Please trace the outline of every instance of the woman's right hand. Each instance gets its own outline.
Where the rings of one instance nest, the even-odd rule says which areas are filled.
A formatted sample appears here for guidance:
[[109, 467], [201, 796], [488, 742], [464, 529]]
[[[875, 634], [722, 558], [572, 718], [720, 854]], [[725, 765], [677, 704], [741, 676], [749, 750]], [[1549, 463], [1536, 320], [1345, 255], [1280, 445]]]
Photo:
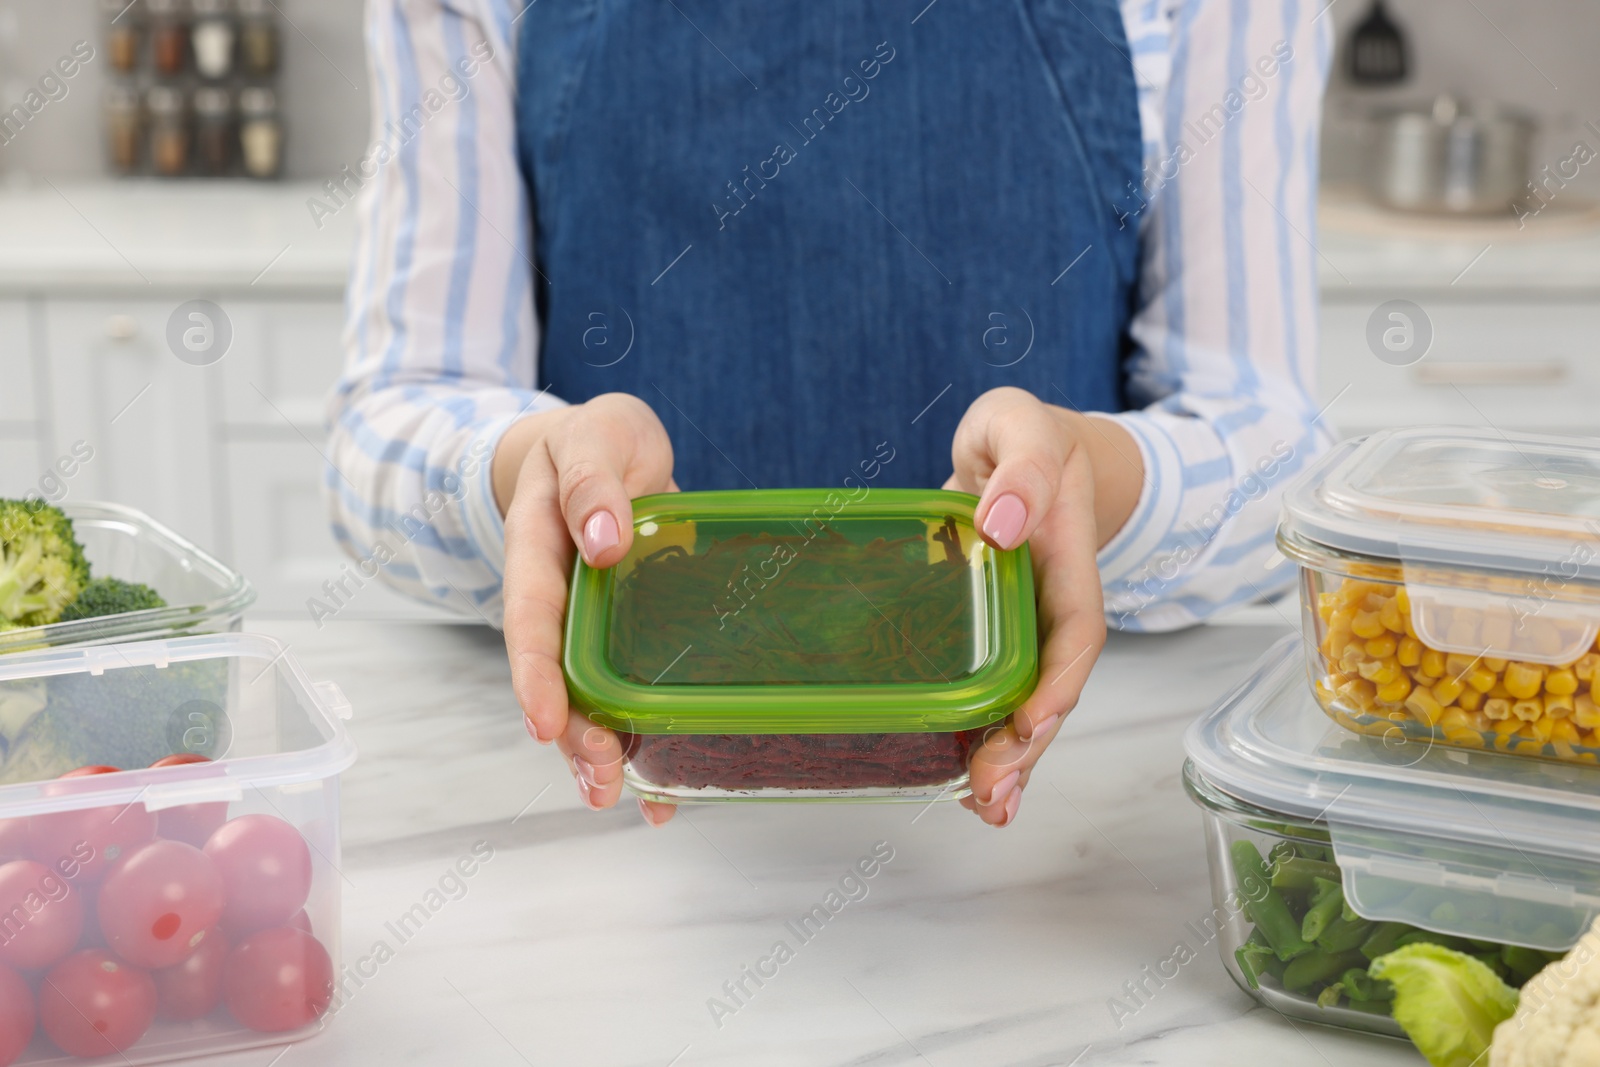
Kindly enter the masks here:
[[[624, 393], [603, 394], [585, 403], [530, 415], [509, 427], [496, 449], [491, 470], [496, 498], [505, 520], [504, 629], [514, 690], [525, 715], [527, 730], [542, 743], [556, 743], [574, 776], [581, 799], [594, 810], [613, 806], [622, 794], [622, 747], [616, 734], [569, 709], [561, 656], [568, 587], [575, 547], [591, 567], [610, 567], [624, 558], [633, 538], [632, 498], [675, 489], [671, 441], [657, 416], [643, 400]], [[658, 826], [673, 815], [672, 805], [640, 803], [646, 819]]]

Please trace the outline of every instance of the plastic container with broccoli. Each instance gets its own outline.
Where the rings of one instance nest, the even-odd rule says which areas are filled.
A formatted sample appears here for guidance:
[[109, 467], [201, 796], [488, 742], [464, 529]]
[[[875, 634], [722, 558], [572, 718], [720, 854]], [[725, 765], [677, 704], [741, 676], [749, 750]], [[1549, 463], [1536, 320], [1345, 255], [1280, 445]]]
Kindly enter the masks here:
[[221, 634], [136, 643], [38, 650], [0, 657], [0, 709], [37, 707], [64, 726], [104, 735], [87, 767], [76, 752], [40, 759], [0, 787], [0, 1066], [61, 1064], [77, 1058], [135, 1066], [298, 1040], [318, 1031], [337, 1006], [340, 942], [339, 775], [356, 757], [343, 723], [350, 708], [334, 684], [310, 682], [283, 646], [260, 635]]
[[1411, 945], [1437, 946], [1457, 966], [1463, 957], [1473, 961], [1469, 980], [1484, 988], [1517, 988], [1574, 945], [1600, 910], [1600, 774], [1588, 768], [1350, 733], [1326, 722], [1305, 685], [1300, 637], [1287, 637], [1265, 655], [1250, 677], [1193, 725], [1186, 736], [1185, 784], [1204, 815], [1214, 911], [1195, 927], [1215, 941], [1229, 974], [1255, 999], [1289, 1017], [1403, 1037], [1395, 1012], [1395, 976], [1408, 974], [1431, 949], [1400, 950]]
[[0, 654], [38, 647], [121, 642], [179, 635], [237, 630], [254, 593], [248, 581], [193, 544], [137, 510], [113, 504], [83, 503], [58, 506], [35, 500], [0, 500]]

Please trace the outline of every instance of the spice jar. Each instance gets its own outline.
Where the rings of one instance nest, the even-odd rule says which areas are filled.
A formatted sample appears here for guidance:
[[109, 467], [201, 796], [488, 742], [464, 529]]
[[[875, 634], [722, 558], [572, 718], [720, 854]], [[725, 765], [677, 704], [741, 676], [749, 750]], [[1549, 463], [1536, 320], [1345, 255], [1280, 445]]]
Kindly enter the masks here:
[[214, 80], [226, 78], [233, 69], [237, 28], [229, 0], [192, 0], [195, 19], [191, 34], [191, 40], [196, 71], [204, 78]]
[[190, 153], [190, 135], [183, 91], [169, 86], [157, 85], [147, 90], [146, 103], [149, 119], [149, 152], [152, 169], [158, 174], [165, 176], [181, 175], [188, 170]]
[[229, 173], [235, 156], [234, 118], [231, 94], [226, 88], [208, 86], [197, 89], [194, 94], [195, 128], [195, 145], [194, 152], [196, 167], [199, 172], [211, 176], [217, 176]]
[[139, 95], [131, 86], [113, 85], [108, 88], [105, 96], [104, 113], [107, 150], [110, 167], [116, 173], [127, 174], [137, 170], [141, 155], [141, 113]]
[[273, 5], [267, 0], [237, 0], [237, 9], [240, 20], [239, 33], [240, 64], [247, 75], [262, 78], [275, 72], [279, 64], [279, 33]]
[[186, 66], [190, 43], [187, 5], [181, 0], [145, 0], [150, 21], [151, 63], [154, 70], [161, 77], [173, 77], [181, 73]]
[[107, 62], [112, 69], [120, 73], [129, 73], [138, 68], [142, 13], [137, 5], [130, 4], [125, 0], [102, 0], [102, 9], [107, 20], [106, 39]]
[[622, 735], [625, 783], [638, 795], [665, 802], [783, 799], [930, 800], [966, 796], [970, 750], [1031, 693], [1038, 669], [1031, 565], [1027, 549], [995, 551], [973, 529], [974, 496], [950, 492], [875, 488], [853, 477], [854, 490], [769, 490], [664, 494], [635, 500], [632, 546], [616, 566], [599, 571], [578, 560], [572, 583], [563, 663], [573, 707]]
[[238, 100], [241, 117], [240, 140], [244, 169], [249, 176], [257, 178], [273, 178], [281, 171], [283, 128], [278, 113], [276, 97], [272, 89], [256, 86], [243, 89]]

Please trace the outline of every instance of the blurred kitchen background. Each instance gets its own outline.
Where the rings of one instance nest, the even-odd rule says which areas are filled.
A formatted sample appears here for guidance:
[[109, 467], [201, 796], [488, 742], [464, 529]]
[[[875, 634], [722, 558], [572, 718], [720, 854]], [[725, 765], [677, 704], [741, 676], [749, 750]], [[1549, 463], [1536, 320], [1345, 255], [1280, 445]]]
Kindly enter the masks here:
[[[327, 532], [319, 497], [323, 399], [338, 370], [341, 303], [354, 225], [350, 209], [314, 221], [306, 201], [367, 149], [368, 97], [359, 0], [139, 0], [123, 14], [94, 0], [0, 0], [0, 108], [9, 109], [37, 91], [44, 102], [25, 124], [0, 125], [0, 496], [36, 491], [52, 500], [114, 499], [150, 512], [247, 574], [261, 592], [256, 612], [305, 616], [307, 599], [348, 571]], [[1593, 433], [1600, 406], [1600, 298], [1600, 24], [1590, 0], [1387, 0], [1336, 0], [1329, 11], [1339, 44], [1325, 122], [1321, 232], [1322, 398], [1345, 433], [1426, 421]], [[167, 333], [177, 307], [198, 298], [223, 308], [233, 336], [223, 360], [194, 366], [174, 358]], [[423, 613], [371, 582], [341, 612], [349, 618]]]

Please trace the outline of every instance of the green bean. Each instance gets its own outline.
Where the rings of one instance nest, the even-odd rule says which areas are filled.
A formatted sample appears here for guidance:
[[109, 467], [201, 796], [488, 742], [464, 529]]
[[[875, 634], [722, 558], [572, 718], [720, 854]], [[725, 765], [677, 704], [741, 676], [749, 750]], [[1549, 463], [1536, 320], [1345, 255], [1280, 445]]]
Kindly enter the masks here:
[[1537, 950], [1517, 945], [1505, 945], [1499, 949], [1499, 955], [1508, 969], [1518, 978], [1517, 985], [1521, 985], [1545, 967], [1550, 961], [1546, 954]]
[[1334, 1007], [1338, 1005], [1345, 990], [1342, 982], [1335, 982], [1325, 987], [1317, 996], [1316, 1001], [1318, 1007], [1324, 1009]]
[[1326, 981], [1366, 962], [1358, 951], [1331, 953], [1318, 949], [1291, 960], [1285, 969], [1282, 981], [1284, 989], [1291, 992], [1304, 992], [1317, 983]]
[[1370, 935], [1374, 923], [1358, 917], [1354, 922], [1347, 921], [1341, 916], [1331, 921], [1316, 942], [1325, 951], [1340, 952], [1357, 948], [1363, 944]]
[[1282, 896], [1271, 887], [1265, 864], [1256, 846], [1248, 840], [1235, 840], [1229, 848], [1240, 892], [1244, 899], [1246, 914], [1273, 949], [1279, 958], [1286, 961], [1309, 950], [1311, 946], [1301, 937], [1300, 927]]
[[1271, 872], [1271, 885], [1275, 888], [1312, 889], [1316, 878], [1321, 878], [1332, 881], [1337, 881], [1341, 878], [1339, 868], [1331, 863], [1299, 857], [1294, 857], [1276, 865]]
[[1395, 922], [1383, 922], [1378, 924], [1371, 934], [1361, 943], [1360, 950], [1369, 961], [1387, 953], [1397, 947], [1398, 938], [1413, 929], [1406, 924]]
[[1396, 947], [1421, 942], [1436, 944], [1456, 951], [1467, 952], [1470, 948], [1469, 943], [1464, 939], [1450, 935], [1441, 934], [1431, 931], [1419, 929], [1413, 929], [1401, 934], [1396, 941]]
[[1341, 884], [1317, 877], [1314, 881], [1314, 887], [1310, 906], [1302, 919], [1301, 936], [1305, 941], [1317, 941], [1333, 918], [1340, 917], [1345, 900]]

